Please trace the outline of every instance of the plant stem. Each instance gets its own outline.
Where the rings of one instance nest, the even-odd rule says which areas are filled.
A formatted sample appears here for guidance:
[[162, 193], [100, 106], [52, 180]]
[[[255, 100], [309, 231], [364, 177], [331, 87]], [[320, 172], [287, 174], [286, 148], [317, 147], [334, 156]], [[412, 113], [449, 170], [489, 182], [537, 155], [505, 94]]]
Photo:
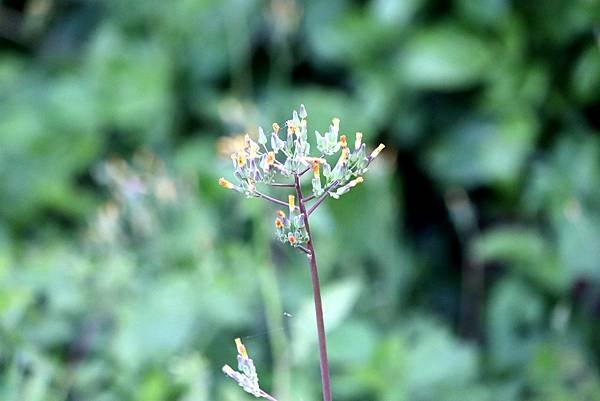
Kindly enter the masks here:
[[[266, 327], [267, 331], [271, 333], [269, 337], [273, 361], [273, 392], [282, 401], [288, 401], [290, 390], [290, 368], [288, 342], [285, 331], [281, 330], [284, 313], [279, 285], [273, 263], [269, 245], [270, 238], [265, 234], [270, 231], [271, 226], [263, 219], [264, 209], [261, 207], [254, 211], [253, 217], [255, 221], [253, 237], [253, 243], [257, 259], [259, 286], [265, 307]], [[265, 392], [267, 400], [277, 400]]]
[[295, 173], [295, 184], [299, 209], [304, 218], [305, 226], [308, 236], [307, 248], [310, 253], [307, 256], [310, 268], [315, 308], [319, 354], [323, 396], [323, 401], [332, 401], [332, 397], [330, 385], [330, 378], [326, 343], [326, 339], [322, 304], [316, 257], [311, 233], [309, 223], [309, 215], [306, 210], [303, 199], [299, 175]]
[[254, 192], [256, 197], [259, 197], [276, 204], [287, 207], [288, 205], [288, 203], [277, 199], [265, 194], [255, 190]]
[[331, 191], [338, 184], [339, 180], [336, 180], [324, 190], [324, 192], [316, 201], [308, 211], [308, 216], [310, 216], [317, 208], [317, 207], [329, 197], [329, 191]]
[[261, 392], [260, 396], [270, 401], [278, 401], [278, 400], [274, 398], [274, 397], [262, 390], [260, 390]]
[[271, 182], [267, 182], [266, 184], [274, 187], [285, 187], [294, 188], [295, 186], [294, 184], [280, 183]]

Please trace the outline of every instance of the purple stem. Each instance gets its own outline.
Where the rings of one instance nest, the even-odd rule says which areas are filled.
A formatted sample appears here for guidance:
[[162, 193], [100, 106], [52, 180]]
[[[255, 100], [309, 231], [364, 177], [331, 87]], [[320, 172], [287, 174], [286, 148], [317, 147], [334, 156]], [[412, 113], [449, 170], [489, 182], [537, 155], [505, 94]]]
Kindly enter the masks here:
[[271, 183], [267, 182], [266, 184], [274, 187], [283, 187], [294, 188], [295, 186], [294, 184], [280, 183]]
[[288, 207], [288, 203], [285, 202], [272, 197], [255, 190], [254, 192], [256, 195], [256, 196], [264, 199], [276, 204]]
[[332, 184], [327, 187], [324, 192], [311, 207], [308, 211], [308, 212], [309, 217], [316, 209], [320, 204], [326, 200], [329, 195], [329, 191], [330, 191], [335, 188], [336, 185], [338, 184], [339, 180], [335, 180]]
[[310, 253], [307, 256], [310, 268], [313, 291], [317, 329], [321, 376], [322, 380], [323, 401], [332, 401], [332, 395], [330, 385], [330, 377], [327, 353], [325, 330], [319, 280], [317, 263], [309, 223], [309, 215], [306, 210], [303, 199], [300, 182], [299, 175], [295, 173], [295, 185], [300, 211], [304, 218], [305, 226], [308, 236], [307, 248]]

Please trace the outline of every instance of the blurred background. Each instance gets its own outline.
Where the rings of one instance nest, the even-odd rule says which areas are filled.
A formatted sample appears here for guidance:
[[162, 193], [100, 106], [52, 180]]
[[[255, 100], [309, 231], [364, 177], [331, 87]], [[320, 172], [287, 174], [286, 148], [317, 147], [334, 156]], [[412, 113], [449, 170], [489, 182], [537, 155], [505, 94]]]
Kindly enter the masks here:
[[549, 0], [542, 3], [504, 0], [332, 0], [328, 1], [270, 0], [4, 0], [0, 2], [0, 398], [4, 401], [239, 401], [252, 399], [219, 371], [224, 363], [235, 365], [234, 337], [241, 337], [258, 367], [262, 386], [283, 401], [320, 400], [320, 383], [309, 273], [304, 256], [275, 241], [272, 206], [218, 188], [218, 177], [232, 178], [229, 156], [238, 135], [285, 121], [302, 102], [308, 110], [309, 129], [325, 130], [333, 117], [340, 117], [343, 133], [364, 132], [371, 149], [382, 141], [388, 146], [361, 185], [339, 200], [328, 201], [312, 222], [322, 277], [335, 399], [339, 401], [591, 401], [600, 399], [600, 8], [595, 0]]

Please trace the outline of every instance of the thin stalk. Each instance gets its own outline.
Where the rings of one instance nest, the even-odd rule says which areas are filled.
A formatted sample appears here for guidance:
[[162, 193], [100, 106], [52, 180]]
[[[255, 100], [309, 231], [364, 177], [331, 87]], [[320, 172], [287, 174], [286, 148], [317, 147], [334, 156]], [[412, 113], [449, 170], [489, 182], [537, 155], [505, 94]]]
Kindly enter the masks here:
[[325, 329], [324, 322], [317, 263], [309, 223], [309, 214], [307, 213], [303, 199], [299, 175], [295, 173], [295, 185], [300, 211], [304, 218], [305, 226], [308, 236], [307, 248], [310, 253], [307, 257], [310, 268], [313, 291], [316, 319], [319, 354], [323, 396], [323, 401], [332, 401], [332, 397], [330, 385], [330, 377], [327, 353]]
[[278, 400], [274, 398], [274, 397], [262, 390], [260, 390], [261, 392], [260, 394], [261, 396], [269, 401], [278, 401]]
[[[282, 320], [284, 314], [283, 303], [280, 294], [280, 290], [270, 250], [268, 237], [265, 233], [268, 229], [262, 216], [264, 208], [259, 208], [254, 216], [256, 222], [254, 230], [254, 247], [258, 261], [264, 261], [258, 264], [258, 275], [265, 311], [267, 331], [271, 333], [269, 340], [273, 357], [273, 392], [282, 401], [290, 400], [290, 367], [286, 334], [281, 328], [283, 324]], [[270, 395], [265, 392], [264, 398], [277, 401]]]
[[304, 199], [303, 200], [305, 203], [315, 198], [315, 197], [314, 193], [313, 195], [311, 195], [307, 197]]
[[288, 203], [277, 199], [265, 194], [255, 190], [254, 192], [256, 195], [256, 196], [264, 199], [276, 204], [287, 207], [288, 205]]
[[294, 184], [280, 183], [271, 182], [267, 182], [266, 184], [274, 187], [283, 187], [294, 188], [295, 186]]
[[308, 211], [308, 216], [310, 216], [317, 208], [317, 207], [329, 197], [329, 191], [331, 191], [337, 185], [339, 181], [335, 180], [332, 184], [325, 189], [324, 192], [316, 201], [311, 207]]

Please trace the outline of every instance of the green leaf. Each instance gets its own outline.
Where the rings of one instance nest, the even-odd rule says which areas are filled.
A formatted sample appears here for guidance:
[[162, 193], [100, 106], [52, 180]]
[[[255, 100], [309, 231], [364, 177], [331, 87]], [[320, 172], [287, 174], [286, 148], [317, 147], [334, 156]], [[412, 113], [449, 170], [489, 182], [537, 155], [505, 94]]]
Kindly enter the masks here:
[[534, 230], [521, 227], [499, 227], [487, 231], [475, 239], [472, 250], [474, 258], [481, 263], [498, 262], [506, 263], [509, 267], [514, 268], [521, 274], [534, 280], [537, 284], [554, 291], [567, 289], [569, 284], [566, 273], [562, 266], [558, 261], [556, 253], [550, 243]]
[[[322, 299], [324, 314], [325, 325], [327, 332], [332, 331], [344, 321], [350, 313], [356, 302], [360, 293], [362, 286], [361, 282], [355, 279], [348, 279], [322, 288]], [[295, 360], [299, 362], [306, 362], [309, 356], [313, 355], [311, 348], [317, 342], [316, 331], [316, 324], [313, 298], [311, 294], [302, 304], [299, 311], [294, 316], [294, 328], [292, 332], [293, 351]]]
[[489, 343], [491, 363], [492, 367], [500, 371], [512, 371], [525, 363], [529, 358], [537, 342], [542, 329], [544, 306], [541, 296], [531, 287], [518, 280], [511, 278], [506, 278], [496, 285], [492, 292], [487, 310], [487, 334]]
[[479, 36], [472, 34], [456, 25], [450, 24], [444, 24], [425, 28], [410, 38], [400, 54], [397, 73], [401, 82], [410, 87], [427, 90], [447, 90], [458, 89], [470, 86], [483, 80], [486, 76], [486, 71], [492, 61], [492, 55], [489, 46]]
[[533, 149], [534, 143], [538, 130], [537, 122], [534, 115], [525, 111], [514, 114], [510, 114], [496, 120], [474, 117], [460, 122], [443, 133], [442, 137], [431, 147], [425, 158], [426, 165], [441, 182], [468, 187], [486, 184], [501, 183], [508, 183], [516, 179], [521, 172], [527, 157]]

